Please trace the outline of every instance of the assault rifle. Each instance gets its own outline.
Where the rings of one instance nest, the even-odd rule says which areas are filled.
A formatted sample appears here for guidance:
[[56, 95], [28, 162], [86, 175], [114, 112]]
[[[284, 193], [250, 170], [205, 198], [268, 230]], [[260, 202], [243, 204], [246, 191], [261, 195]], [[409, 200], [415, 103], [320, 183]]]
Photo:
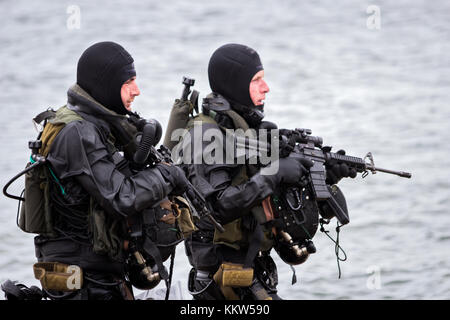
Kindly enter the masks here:
[[[397, 175], [406, 178], [411, 178], [411, 173], [380, 168], [375, 166], [373, 156], [370, 151], [364, 158], [362, 158], [331, 152], [331, 147], [327, 146], [323, 146], [323, 138], [316, 136], [312, 136], [312, 131], [309, 129], [298, 128], [293, 130], [285, 129], [279, 130], [279, 145], [280, 157], [286, 157], [290, 155], [294, 157], [306, 158], [312, 161], [313, 165], [309, 170], [309, 175], [303, 178], [300, 184], [304, 186], [310, 185], [314, 196], [317, 202], [324, 202], [329, 206], [336, 217], [342, 225], [349, 223], [348, 213], [344, 210], [336, 199], [334, 190], [326, 184], [326, 165], [334, 163], [342, 163], [362, 174], [363, 179], [371, 172], [373, 174], [380, 172]], [[256, 142], [247, 140], [249, 146], [257, 146]], [[268, 144], [265, 151], [270, 150], [270, 145]], [[300, 197], [297, 193], [295, 198], [299, 199]], [[367, 158], [369, 162], [365, 162]]]

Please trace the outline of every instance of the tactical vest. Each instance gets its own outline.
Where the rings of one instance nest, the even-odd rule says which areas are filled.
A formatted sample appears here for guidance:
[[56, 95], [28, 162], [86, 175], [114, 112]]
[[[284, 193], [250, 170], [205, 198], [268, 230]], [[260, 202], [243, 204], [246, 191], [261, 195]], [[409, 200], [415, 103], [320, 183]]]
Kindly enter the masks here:
[[[25, 178], [25, 189], [24, 194], [25, 200], [21, 208], [19, 219], [19, 227], [26, 232], [44, 235], [51, 238], [56, 236], [53, 219], [52, 206], [50, 199], [50, 183], [55, 183], [59, 185], [61, 194], [65, 192], [58, 179], [48, 165], [44, 164], [26, 173]], [[88, 215], [88, 225], [94, 252], [100, 254], [105, 254], [115, 260], [121, 260], [124, 258], [123, 251], [123, 234], [125, 220], [120, 220], [105, 212], [91, 196]], [[42, 156], [47, 157], [53, 142], [61, 130], [69, 123], [75, 121], [83, 120], [83, 118], [75, 112], [64, 106], [51, 115], [45, 126], [41, 136], [42, 146], [39, 152]], [[112, 142], [108, 142], [108, 149], [110, 153], [115, 148]], [[31, 165], [30, 161], [27, 166]]]
[[[249, 246], [251, 234], [244, 229], [242, 218], [238, 218], [223, 226], [225, 230], [224, 232], [220, 232], [216, 229], [214, 232], [213, 244], [222, 244], [238, 250]], [[199, 122], [216, 125], [218, 127], [224, 132], [226, 128], [220, 126], [214, 118], [216, 114], [213, 110], [208, 116], [203, 113], [201, 113], [189, 119], [186, 129], [189, 130], [194, 127], [194, 122]], [[249, 129], [249, 127], [245, 120], [234, 111], [230, 109], [225, 111], [226, 115], [232, 119], [235, 129], [241, 129], [245, 131]], [[267, 228], [263, 225], [264, 236], [260, 246], [260, 251], [269, 251], [273, 246], [273, 236], [272, 231]], [[247, 173], [247, 165], [242, 165], [240, 172], [233, 177], [231, 185], [234, 186], [244, 183], [249, 180]], [[265, 220], [265, 214], [262, 205], [257, 205], [251, 209], [251, 212], [258, 222], [259, 224]]]

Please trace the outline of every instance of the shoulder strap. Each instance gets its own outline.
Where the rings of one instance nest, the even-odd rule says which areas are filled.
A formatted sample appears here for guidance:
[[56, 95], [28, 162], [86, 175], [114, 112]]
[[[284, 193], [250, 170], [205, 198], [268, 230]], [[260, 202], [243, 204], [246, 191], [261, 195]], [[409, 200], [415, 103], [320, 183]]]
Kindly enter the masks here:
[[48, 122], [55, 124], [63, 124], [65, 125], [71, 122], [79, 120], [83, 120], [83, 118], [79, 114], [74, 111], [70, 109], [65, 105], [57, 110], [55, 114], [55, 117], [49, 120], [51, 121]]
[[73, 121], [84, 119], [73, 111], [67, 108], [67, 106], [63, 106], [56, 111], [50, 110], [45, 111], [37, 115], [33, 120], [34, 122], [38, 124], [44, 120], [48, 120], [45, 126], [41, 136], [42, 146], [39, 152], [44, 156], [47, 156], [50, 150], [51, 145], [58, 134], [65, 126], [67, 124]]
[[186, 128], [188, 131], [194, 127], [194, 122], [198, 121], [203, 123], [219, 125], [218, 124], [211, 116], [201, 113], [197, 115], [189, 120], [187, 125]]

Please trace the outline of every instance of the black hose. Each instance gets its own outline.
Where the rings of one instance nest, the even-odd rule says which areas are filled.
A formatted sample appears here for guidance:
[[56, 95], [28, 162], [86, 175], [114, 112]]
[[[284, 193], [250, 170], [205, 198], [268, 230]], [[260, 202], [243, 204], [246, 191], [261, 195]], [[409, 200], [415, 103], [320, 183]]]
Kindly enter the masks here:
[[20, 172], [11, 179], [6, 183], [3, 189], [3, 194], [7, 197], [17, 200], [21, 201], [25, 201], [25, 198], [13, 195], [8, 193], [7, 190], [10, 185], [20, 177], [24, 174], [41, 165], [45, 163], [45, 158], [44, 160], [35, 162]]

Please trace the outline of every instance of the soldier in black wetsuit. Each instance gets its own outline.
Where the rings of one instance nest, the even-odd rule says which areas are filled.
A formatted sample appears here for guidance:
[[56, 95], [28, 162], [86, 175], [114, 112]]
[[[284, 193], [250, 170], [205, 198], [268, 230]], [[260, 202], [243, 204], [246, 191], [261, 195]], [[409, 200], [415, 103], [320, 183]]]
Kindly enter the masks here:
[[[190, 274], [189, 289], [195, 299], [278, 299], [276, 287], [277, 281], [276, 267], [270, 256], [273, 241], [270, 231], [256, 221], [253, 212], [261, 209], [261, 202], [274, 192], [275, 188], [282, 183], [296, 183], [306, 172], [311, 163], [288, 157], [280, 160], [278, 173], [271, 175], [263, 175], [258, 169], [246, 164], [226, 163], [225, 158], [222, 163], [206, 164], [187, 164], [185, 168], [192, 183], [199, 188], [213, 207], [215, 217], [225, 226], [225, 232], [219, 233], [207, 219], [201, 220], [198, 224], [199, 231], [186, 241], [186, 248], [189, 259], [193, 267]], [[264, 115], [264, 100], [269, 88], [264, 79], [264, 69], [256, 51], [246, 46], [237, 44], [229, 44], [221, 47], [215, 51], [210, 60], [208, 70], [209, 80], [212, 91], [204, 100], [202, 113], [192, 119], [187, 127], [191, 136], [195, 141], [194, 121], [201, 121], [201, 133], [211, 130], [218, 130], [225, 136], [225, 129], [259, 129]], [[245, 287], [223, 288], [217, 281], [217, 271], [227, 265], [239, 265], [247, 270], [254, 268], [253, 280]], [[193, 145], [193, 158], [197, 151]], [[200, 151], [205, 151], [205, 143]]]
[[48, 291], [46, 295], [53, 299], [125, 299], [134, 298], [125, 280], [125, 259], [127, 255], [128, 218], [139, 214], [145, 209], [153, 206], [170, 194], [181, 194], [185, 189], [187, 180], [180, 169], [174, 166], [161, 165], [136, 172], [131, 171], [128, 164], [131, 141], [136, 130], [127, 120], [134, 99], [140, 93], [136, 83], [136, 73], [131, 55], [121, 46], [112, 42], [102, 42], [93, 45], [84, 51], [78, 62], [77, 83], [69, 89], [67, 105], [57, 110], [55, 117], [49, 120], [42, 135], [43, 145], [41, 150], [53, 175], [49, 180], [50, 188], [50, 218], [46, 220], [50, 224], [51, 234], [41, 234], [35, 238], [36, 254], [39, 262], [57, 262], [80, 267], [84, 276], [83, 287], [79, 290], [66, 293]]

